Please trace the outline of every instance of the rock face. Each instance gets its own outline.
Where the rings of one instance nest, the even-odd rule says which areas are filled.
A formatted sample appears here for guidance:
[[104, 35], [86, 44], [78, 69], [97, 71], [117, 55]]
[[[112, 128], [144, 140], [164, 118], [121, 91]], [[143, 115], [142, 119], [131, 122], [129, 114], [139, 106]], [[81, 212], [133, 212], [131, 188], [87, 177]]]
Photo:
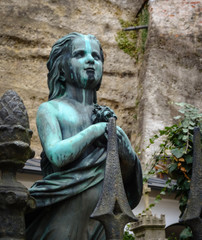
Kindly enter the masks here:
[[[42, 102], [47, 101], [48, 92], [46, 76], [47, 72], [46, 63], [48, 59], [51, 48], [57, 39], [73, 31], [85, 34], [94, 34], [100, 41], [105, 53], [105, 68], [103, 80], [103, 85], [98, 95], [100, 104], [108, 105], [114, 109], [119, 119], [118, 124], [125, 128], [128, 133], [130, 133], [129, 126], [133, 120], [133, 110], [136, 92], [135, 84], [137, 76], [137, 71], [134, 65], [134, 60], [124, 53], [118, 48], [115, 40], [116, 32], [121, 29], [119, 22], [119, 18], [128, 19], [132, 19], [139, 10], [144, 1], [137, 1], [128, 0], [124, 1], [104, 0], [80, 0], [76, 1], [66, 0], [61, 0], [57, 1], [53, 0], [39, 1], [41, 0], [31, 1], [27, 0], [21, 1], [14, 1], [0, 0], [1, 27], [0, 40], [0, 59], [1, 63], [0, 70], [0, 96], [8, 89], [14, 89], [22, 98], [28, 111], [31, 128], [34, 132], [32, 140], [32, 146], [36, 151], [36, 156], [39, 156], [41, 149], [35, 124], [36, 112], [39, 106]], [[127, 109], [123, 115], [121, 114], [125, 108]], [[131, 94], [127, 93], [132, 89]]]
[[[30, 127], [33, 131], [32, 147], [36, 152], [36, 156], [40, 155], [41, 149], [35, 124], [36, 112], [38, 107], [42, 102], [47, 101], [48, 96], [46, 63], [52, 46], [58, 38], [74, 31], [86, 34], [94, 34], [100, 41], [104, 50], [105, 56], [104, 75], [101, 89], [98, 93], [99, 104], [107, 105], [115, 110], [118, 120], [117, 124], [123, 128], [131, 139], [133, 145], [144, 147], [144, 140], [148, 140], [154, 130], [164, 125], [168, 124], [176, 110], [168, 105], [169, 101], [184, 101], [200, 106], [199, 95], [201, 91], [199, 64], [199, 2], [166, 0], [149, 0], [150, 16], [149, 35], [143, 64], [139, 63], [118, 48], [115, 38], [121, 27], [118, 19], [133, 20], [146, 0], [80, 0], [76, 1], [66, 0], [54, 0], [16, 1], [0, 0], [1, 23], [0, 44], [0, 85], [0, 96], [8, 89], [14, 89], [23, 100], [28, 111], [30, 122]], [[149, 153], [142, 157], [147, 159]], [[134, 114], [138, 115], [135, 119]]]
[[[141, 140], [143, 149], [149, 143], [148, 139], [153, 135], [156, 130], [172, 123], [172, 117], [178, 115], [174, 105], [168, 104], [171, 102], [186, 102], [200, 108], [202, 107], [201, 99], [202, 87], [202, 78], [200, 62], [200, 57], [202, 50], [200, 41], [202, 37], [201, 32], [201, 24], [200, 19], [201, 15], [200, 8], [200, 1], [187, 1], [181, 0], [177, 1], [173, 0], [155, 0], [150, 2], [149, 8], [150, 14], [150, 20], [149, 33], [147, 41], [147, 49], [145, 55], [145, 59], [144, 66], [142, 70], [143, 92], [141, 100], [141, 105], [143, 110], [140, 121], [142, 125]], [[151, 148], [142, 156], [146, 162], [149, 158]], [[146, 139], [146, 143], [142, 142]]]

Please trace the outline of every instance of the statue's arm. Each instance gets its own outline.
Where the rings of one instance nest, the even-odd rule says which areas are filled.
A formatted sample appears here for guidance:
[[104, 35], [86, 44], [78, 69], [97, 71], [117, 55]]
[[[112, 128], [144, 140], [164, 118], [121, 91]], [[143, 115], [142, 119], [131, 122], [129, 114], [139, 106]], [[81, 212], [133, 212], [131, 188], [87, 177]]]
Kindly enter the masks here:
[[127, 195], [129, 201], [132, 209], [133, 208], [139, 203], [142, 193], [142, 183], [143, 185], [142, 172], [141, 165], [139, 160], [131, 145], [130, 141], [124, 131], [119, 127], [117, 127], [118, 144], [120, 161], [122, 174], [124, 185]]
[[118, 146], [119, 152], [119, 156], [121, 159], [125, 159], [131, 167], [135, 165], [137, 160], [137, 158], [136, 154], [133, 149], [131, 145], [130, 141], [124, 131], [119, 127], [117, 127]]
[[57, 115], [53, 107], [47, 103], [43, 103], [39, 108], [37, 115], [37, 126], [41, 143], [46, 154], [50, 162], [58, 167], [62, 167], [78, 158], [89, 145], [105, 133], [106, 123], [99, 123], [92, 125], [75, 135], [69, 138], [62, 140], [62, 134], [60, 128], [59, 123], [56, 116]]

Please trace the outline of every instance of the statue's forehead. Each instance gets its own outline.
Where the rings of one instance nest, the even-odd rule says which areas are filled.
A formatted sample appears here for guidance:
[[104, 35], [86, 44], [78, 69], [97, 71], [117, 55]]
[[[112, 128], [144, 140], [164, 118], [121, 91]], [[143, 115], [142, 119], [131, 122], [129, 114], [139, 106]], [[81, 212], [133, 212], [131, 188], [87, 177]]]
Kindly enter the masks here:
[[94, 50], [100, 51], [100, 48], [98, 42], [94, 39], [90, 38], [87, 36], [81, 36], [76, 38], [75, 38], [72, 43], [72, 51], [76, 50], [77, 49], [85, 49], [90, 48]]

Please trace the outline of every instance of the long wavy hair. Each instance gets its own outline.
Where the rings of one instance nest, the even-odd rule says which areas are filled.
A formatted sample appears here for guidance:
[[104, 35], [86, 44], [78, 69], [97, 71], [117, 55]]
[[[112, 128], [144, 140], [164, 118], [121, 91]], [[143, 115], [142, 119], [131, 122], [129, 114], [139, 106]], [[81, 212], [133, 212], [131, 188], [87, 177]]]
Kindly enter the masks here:
[[[84, 35], [79, 33], [73, 32], [59, 39], [53, 46], [47, 63], [47, 67], [49, 71], [48, 76], [49, 97], [49, 101], [50, 100], [61, 97], [65, 93], [66, 87], [66, 81], [71, 79], [65, 79], [64, 70], [64, 66], [66, 62], [71, 56], [71, 48], [73, 40], [79, 37], [84, 37]], [[104, 64], [104, 60], [103, 51], [101, 47], [100, 43], [96, 38], [95, 36], [91, 35], [87, 35], [89, 39], [92, 39], [98, 42], [100, 49], [101, 60]], [[95, 90], [97, 91], [100, 87], [101, 83], [101, 81], [100, 81]]]

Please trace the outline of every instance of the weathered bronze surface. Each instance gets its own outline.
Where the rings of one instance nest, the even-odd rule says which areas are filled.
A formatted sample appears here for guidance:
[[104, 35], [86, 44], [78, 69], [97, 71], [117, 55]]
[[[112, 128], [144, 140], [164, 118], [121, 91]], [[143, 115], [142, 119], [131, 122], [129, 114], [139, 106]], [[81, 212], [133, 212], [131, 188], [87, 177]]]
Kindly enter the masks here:
[[180, 221], [181, 222], [191, 227], [193, 235], [193, 239], [196, 240], [201, 240], [202, 238], [202, 155], [201, 136], [200, 129], [195, 127], [194, 131], [193, 150], [193, 161], [192, 174], [190, 190], [189, 197], [186, 210], [185, 211]]
[[25, 226], [24, 215], [25, 209], [29, 207], [34, 208], [35, 204], [34, 200], [30, 196], [28, 190], [20, 183], [16, 181], [16, 171], [24, 166], [26, 160], [34, 156], [34, 152], [30, 148], [30, 140], [33, 132], [29, 128], [29, 123], [27, 113], [23, 103], [19, 96], [13, 91], [9, 90], [4, 94], [0, 100], [0, 168], [1, 172], [0, 187], [0, 239], [25, 239]]
[[104, 226], [107, 240], [119, 240], [123, 238], [124, 226], [129, 222], [133, 222], [138, 220], [133, 214], [130, 207], [126, 196], [122, 178], [119, 160], [117, 139], [115, 118], [110, 118], [108, 125], [108, 136], [107, 155], [105, 171], [105, 175], [104, 179], [102, 192], [100, 198], [96, 207], [94, 211], [91, 216], [91, 218], [99, 220]]
[[[42, 239], [55, 240], [75, 240], [79, 239], [86, 240], [105, 240], [106, 238], [103, 226], [100, 222], [90, 218], [90, 216], [95, 208], [98, 201], [102, 187], [107, 153], [107, 145], [108, 135], [106, 130], [108, 121], [110, 117], [115, 117], [114, 113], [110, 108], [98, 105], [96, 93], [101, 85], [104, 59], [102, 49], [98, 40], [93, 35], [84, 35], [77, 33], [71, 33], [58, 40], [53, 46], [47, 66], [49, 71], [48, 76], [48, 84], [50, 92], [49, 97], [49, 101], [44, 103], [39, 107], [37, 115], [37, 126], [41, 142], [44, 150], [41, 163], [44, 179], [36, 182], [30, 190], [31, 195], [36, 199], [37, 211], [27, 217], [27, 240], [34, 240]], [[139, 160], [132, 148], [129, 139], [121, 128], [117, 127], [118, 149], [124, 186], [131, 208], [134, 208], [140, 201], [142, 190], [142, 174]], [[133, 217], [128, 209], [118, 197], [116, 205], [113, 209], [115, 213], [121, 209], [129, 216]], [[109, 183], [116, 197], [120, 196], [124, 193], [117, 194], [116, 190], [117, 184], [121, 185], [119, 177], [117, 178], [118, 184], [114, 181]], [[121, 222], [127, 222], [130, 218], [120, 214]]]

